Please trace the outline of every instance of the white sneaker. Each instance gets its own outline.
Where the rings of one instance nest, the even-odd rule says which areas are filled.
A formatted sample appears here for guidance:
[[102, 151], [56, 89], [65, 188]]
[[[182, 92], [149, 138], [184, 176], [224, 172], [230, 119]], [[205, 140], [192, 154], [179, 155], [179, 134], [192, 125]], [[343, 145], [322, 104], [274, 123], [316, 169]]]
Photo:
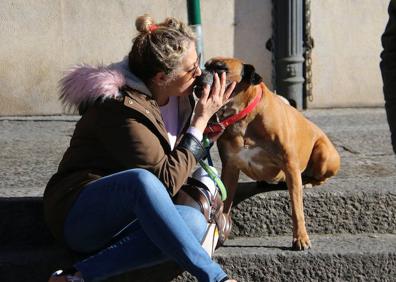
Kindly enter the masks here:
[[72, 272], [74, 273], [70, 273], [69, 271], [60, 270], [56, 270], [51, 276], [48, 282], [84, 282], [84, 279], [80, 277], [74, 275], [75, 273], [75, 271]]

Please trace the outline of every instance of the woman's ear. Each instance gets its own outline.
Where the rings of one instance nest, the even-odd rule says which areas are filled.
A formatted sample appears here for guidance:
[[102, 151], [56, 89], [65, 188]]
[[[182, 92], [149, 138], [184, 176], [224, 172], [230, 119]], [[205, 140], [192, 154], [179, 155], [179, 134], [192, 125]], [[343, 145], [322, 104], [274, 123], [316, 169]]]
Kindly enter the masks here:
[[152, 78], [152, 82], [156, 84], [157, 85], [161, 86], [167, 83], [168, 79], [169, 79], [167, 75], [162, 71], [157, 73], [156, 73], [154, 77]]

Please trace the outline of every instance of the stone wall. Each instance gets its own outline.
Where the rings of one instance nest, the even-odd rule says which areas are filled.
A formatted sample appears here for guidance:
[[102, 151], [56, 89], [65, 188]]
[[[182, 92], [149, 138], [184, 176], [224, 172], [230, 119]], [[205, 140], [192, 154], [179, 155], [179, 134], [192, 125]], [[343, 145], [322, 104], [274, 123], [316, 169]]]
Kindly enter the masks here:
[[380, 55], [382, 48], [380, 38], [384, 30], [388, 17], [387, 12], [388, 0], [362, 0], [358, 1], [348, 0], [321, 0], [311, 2], [312, 35], [315, 41], [315, 46], [313, 50], [313, 90], [314, 100], [307, 106], [311, 108], [316, 107], [383, 106], [384, 102], [382, 90], [382, 80], [379, 67]]
[[[148, 13], [160, 22], [169, 15], [187, 21], [187, 0], [148, 0], [144, 1], [132, 0], [2, 0], [0, 4], [0, 74], [0, 116], [11, 115], [36, 115], [59, 114], [65, 113], [57, 98], [57, 84], [64, 70], [77, 63], [104, 64], [119, 61], [128, 53], [135, 32], [134, 21], [137, 16]], [[309, 108], [355, 106], [374, 106], [383, 105], [381, 77], [379, 71], [380, 36], [387, 20], [387, 0], [363, 0], [359, 1], [347, 0], [322, 0], [312, 1], [312, 34], [315, 40], [315, 47], [313, 53], [313, 73], [314, 101], [307, 104]], [[234, 56], [254, 65], [271, 89], [272, 78], [271, 53], [265, 49], [265, 43], [271, 36], [272, 31], [271, 0], [201, 0], [201, 10], [204, 40], [204, 53], [206, 58], [217, 56]]]

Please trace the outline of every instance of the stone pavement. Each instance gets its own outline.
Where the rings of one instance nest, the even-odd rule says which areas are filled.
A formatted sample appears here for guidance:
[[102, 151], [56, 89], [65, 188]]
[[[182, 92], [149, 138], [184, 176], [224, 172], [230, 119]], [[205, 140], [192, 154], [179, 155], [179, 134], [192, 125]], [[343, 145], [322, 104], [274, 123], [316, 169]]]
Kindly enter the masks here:
[[[39, 116], [37, 117], [0, 117], [0, 196], [12, 197], [19, 196], [42, 196], [44, 186], [50, 177], [56, 170], [63, 153], [67, 147], [78, 116]], [[306, 116], [325, 131], [335, 144], [342, 158], [342, 167], [337, 179], [369, 177], [396, 176], [396, 164], [390, 143], [390, 136], [384, 110], [380, 108], [371, 108], [355, 109], [348, 108], [344, 109], [316, 109], [303, 112]], [[219, 169], [221, 165], [214, 146], [212, 152], [215, 165]], [[245, 182], [251, 181], [248, 177], [242, 175], [240, 181]]]
[[[334, 143], [341, 156], [342, 167], [338, 175], [317, 189], [304, 189], [304, 207], [307, 227], [312, 243], [312, 249], [302, 252], [294, 252], [290, 250], [292, 235], [288, 192], [277, 187], [270, 189], [261, 187], [244, 175], [240, 176], [237, 204], [232, 212], [234, 225], [231, 239], [215, 253], [215, 258], [231, 276], [239, 281], [396, 281], [396, 160], [390, 144], [390, 136], [384, 109], [379, 108], [318, 109], [306, 111], [302, 113], [323, 129]], [[12, 282], [23, 281], [44, 281], [50, 271], [73, 260], [65, 251], [54, 246], [43, 222], [40, 197], [47, 181], [55, 171], [69, 140], [78, 116], [42, 116], [38, 117], [0, 117], [0, 237], [0, 281]], [[110, 279], [109, 281], [170, 281], [172, 276], [165, 278], [164, 274], [175, 268], [168, 264]], [[215, 147], [212, 152], [216, 168], [220, 169], [221, 165]], [[194, 281], [189, 275], [185, 274], [171, 281]]]

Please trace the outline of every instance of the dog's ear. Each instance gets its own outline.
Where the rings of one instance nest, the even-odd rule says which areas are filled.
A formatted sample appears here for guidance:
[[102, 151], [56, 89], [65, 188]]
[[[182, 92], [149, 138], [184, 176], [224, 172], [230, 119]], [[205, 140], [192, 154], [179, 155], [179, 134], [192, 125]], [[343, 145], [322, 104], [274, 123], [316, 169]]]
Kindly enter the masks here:
[[212, 72], [222, 73], [223, 72], [228, 72], [228, 68], [225, 62], [218, 60], [209, 60], [209, 61], [205, 63], [205, 69]]
[[263, 81], [262, 77], [255, 72], [255, 68], [251, 65], [249, 64], [244, 64], [243, 67], [244, 65], [242, 72], [242, 79], [249, 82], [251, 84], [256, 85], [262, 82]]

